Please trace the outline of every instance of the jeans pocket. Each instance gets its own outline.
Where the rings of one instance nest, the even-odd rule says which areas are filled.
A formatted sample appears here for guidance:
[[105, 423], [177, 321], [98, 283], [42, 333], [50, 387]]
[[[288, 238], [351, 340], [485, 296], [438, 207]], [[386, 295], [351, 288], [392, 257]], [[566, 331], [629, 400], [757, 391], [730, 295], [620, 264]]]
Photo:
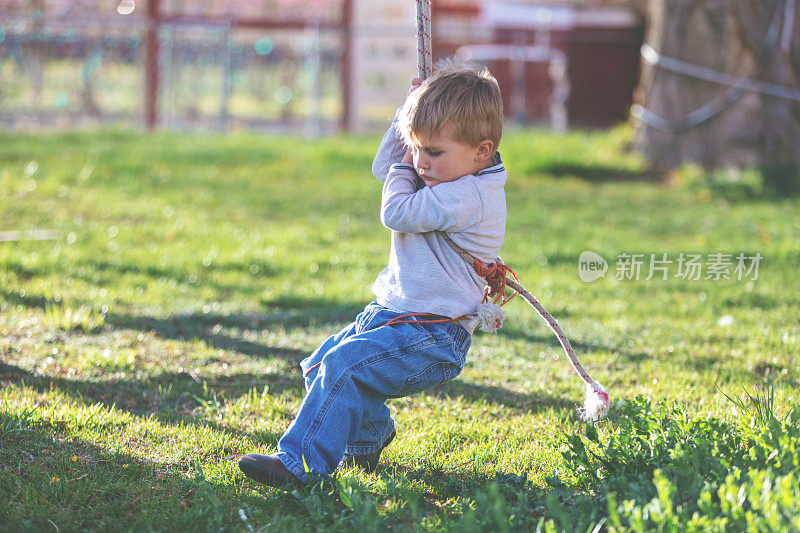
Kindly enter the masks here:
[[448, 382], [458, 375], [459, 369], [454, 364], [444, 361], [440, 361], [429, 366], [421, 372], [407, 379], [402, 389], [401, 396], [404, 396], [422, 392], [432, 387]]
[[421, 333], [427, 337], [433, 337], [432, 333], [426, 328], [424, 322], [411, 321], [407, 324], [420, 333]]

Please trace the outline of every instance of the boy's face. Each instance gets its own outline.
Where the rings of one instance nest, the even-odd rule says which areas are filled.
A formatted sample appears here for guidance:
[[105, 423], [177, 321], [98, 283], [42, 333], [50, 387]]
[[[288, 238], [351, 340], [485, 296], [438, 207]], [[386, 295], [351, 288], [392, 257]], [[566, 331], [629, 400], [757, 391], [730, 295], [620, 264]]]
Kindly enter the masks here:
[[[441, 183], [454, 181], [466, 175], [473, 174], [486, 167], [491, 153], [491, 141], [486, 141], [475, 147], [452, 139], [445, 130], [434, 136], [418, 135], [415, 143], [411, 147], [412, 161], [418, 175], [429, 188]], [[489, 143], [488, 154], [484, 143]]]

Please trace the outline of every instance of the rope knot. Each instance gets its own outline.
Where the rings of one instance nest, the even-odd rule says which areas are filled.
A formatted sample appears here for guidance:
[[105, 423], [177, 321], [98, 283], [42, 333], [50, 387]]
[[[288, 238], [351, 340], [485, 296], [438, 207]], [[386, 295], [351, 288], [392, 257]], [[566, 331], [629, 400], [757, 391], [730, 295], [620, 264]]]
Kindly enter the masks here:
[[502, 299], [501, 306], [509, 301], [518, 293], [514, 292], [511, 297], [505, 299], [506, 279], [509, 273], [517, 280], [516, 274], [506, 265], [499, 258], [493, 263], [486, 265], [478, 259], [474, 257], [474, 267], [477, 274], [485, 279], [488, 285], [488, 289], [485, 300], [492, 298], [495, 303]]

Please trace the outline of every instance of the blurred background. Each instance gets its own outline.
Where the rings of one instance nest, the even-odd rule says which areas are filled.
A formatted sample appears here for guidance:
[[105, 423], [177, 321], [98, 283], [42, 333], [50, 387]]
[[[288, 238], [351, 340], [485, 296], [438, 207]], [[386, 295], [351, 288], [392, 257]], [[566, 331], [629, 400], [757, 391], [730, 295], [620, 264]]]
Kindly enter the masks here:
[[[402, 101], [410, 78], [416, 74], [415, 2], [403, 0], [0, 0], [0, 123], [5, 129], [70, 128], [91, 125], [132, 125], [138, 127], [225, 132], [246, 129], [317, 136], [340, 132], [379, 132]], [[665, 171], [690, 161], [706, 168], [760, 166], [787, 190], [796, 185], [800, 156], [800, 37], [796, 0], [744, 0], [735, 3], [638, 0], [432, 0], [434, 58], [456, 55], [488, 65], [502, 86], [508, 124], [544, 126], [561, 132], [571, 128], [607, 128], [630, 120], [636, 128], [634, 145], [647, 156], [652, 171]]]
[[[259, 128], [322, 134], [343, 129], [359, 131], [380, 129], [402, 101], [411, 77], [416, 74], [415, 3], [409, 0], [264, 0], [260, 1], [102, 0], [3, 0], [0, 75], [2, 122], [8, 127], [125, 123], [167, 127], [220, 129]], [[508, 118], [518, 123], [544, 124], [563, 129], [570, 125], [604, 127], [626, 119], [637, 77], [639, 51], [644, 35], [644, 19], [629, 8], [528, 2], [462, 0], [432, 2], [435, 58], [457, 54], [487, 64], [502, 84]]]

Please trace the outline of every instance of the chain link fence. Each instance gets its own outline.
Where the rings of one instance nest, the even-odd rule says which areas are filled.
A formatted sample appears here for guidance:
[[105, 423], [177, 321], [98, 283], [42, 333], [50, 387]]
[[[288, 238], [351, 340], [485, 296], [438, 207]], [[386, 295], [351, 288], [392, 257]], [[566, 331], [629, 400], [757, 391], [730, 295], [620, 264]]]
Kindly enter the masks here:
[[[159, 30], [158, 76], [159, 80], [158, 114], [162, 126], [184, 129], [205, 128], [225, 131], [240, 128], [258, 128], [309, 132], [315, 134], [337, 129], [341, 113], [340, 38], [335, 32], [313, 28], [296, 31], [262, 31], [235, 28], [222, 24], [162, 24]], [[0, 122], [5, 128], [74, 127], [93, 125], [142, 125], [144, 120], [145, 82], [144, 64], [146, 24], [139, 19], [125, 25], [101, 20], [33, 19], [5, 20], [0, 27]]]

